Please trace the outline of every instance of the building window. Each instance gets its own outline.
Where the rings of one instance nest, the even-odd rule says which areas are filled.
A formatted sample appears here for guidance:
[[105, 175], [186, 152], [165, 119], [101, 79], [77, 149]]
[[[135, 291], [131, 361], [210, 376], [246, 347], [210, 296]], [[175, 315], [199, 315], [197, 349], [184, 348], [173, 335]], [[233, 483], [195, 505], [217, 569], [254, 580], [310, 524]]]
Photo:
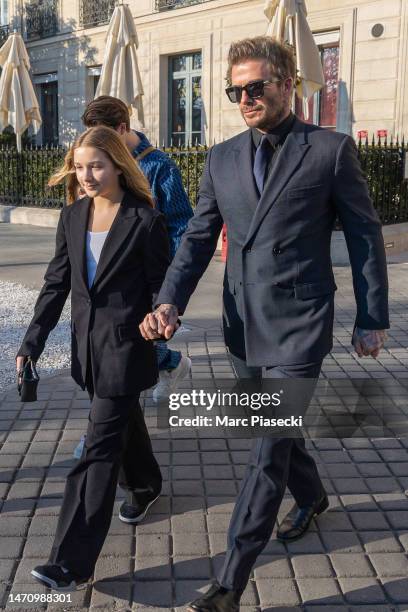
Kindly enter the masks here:
[[97, 88], [99, 83], [100, 77], [100, 75], [95, 75], [93, 78], [93, 95], [95, 98]]
[[318, 45], [321, 57], [326, 86], [309, 99], [309, 118], [306, 120], [303, 113], [303, 101], [297, 97], [295, 105], [297, 115], [308, 123], [312, 123], [331, 130], [336, 130], [336, 124], [338, 97], [339, 71], [339, 42], [324, 42]]
[[89, 90], [91, 99], [94, 99], [99, 81], [101, 76], [102, 66], [98, 66], [88, 67], [88, 74], [90, 85], [90, 86]]
[[9, 24], [8, 4], [8, 0], [0, 0], [0, 26], [5, 26]]
[[33, 40], [53, 36], [58, 33], [58, 5], [57, 0], [36, 0], [35, 2], [31, 2], [25, 5], [26, 13], [26, 34], [28, 40]]
[[184, 146], [202, 144], [202, 111], [201, 82], [201, 51], [196, 52], [169, 57], [169, 116], [170, 120], [169, 131], [169, 141], [176, 146]]
[[8, 0], [0, 0], [0, 47], [5, 43], [9, 35], [9, 19]]
[[170, 9], [179, 8], [183, 8], [186, 6], [191, 6], [194, 4], [202, 4], [203, 2], [207, 2], [210, 0], [155, 0], [155, 5], [156, 11], [167, 11]]
[[5, 43], [9, 35], [9, 26], [7, 25], [0, 25], [0, 47]]
[[43, 82], [38, 85], [40, 110], [42, 118], [41, 135], [41, 145], [53, 145], [55, 146], [59, 144], [58, 113], [58, 82], [54, 80], [51, 82]]
[[88, 28], [108, 24], [115, 8], [115, 0], [80, 0], [80, 25], [85, 28]]
[[0, 0], [0, 47], [5, 43], [9, 35], [8, 15], [7, 8], [7, 0]]

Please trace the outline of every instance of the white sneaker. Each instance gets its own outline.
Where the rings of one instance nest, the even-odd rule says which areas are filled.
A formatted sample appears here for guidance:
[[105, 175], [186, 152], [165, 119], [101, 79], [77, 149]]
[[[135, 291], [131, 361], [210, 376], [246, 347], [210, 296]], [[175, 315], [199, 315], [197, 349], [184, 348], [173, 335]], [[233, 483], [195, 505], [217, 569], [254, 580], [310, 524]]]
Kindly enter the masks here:
[[176, 390], [178, 382], [189, 374], [191, 370], [191, 359], [182, 355], [179, 365], [174, 370], [163, 370], [159, 372], [159, 381], [153, 391], [153, 399], [156, 403], [168, 399], [171, 393], [172, 393]]

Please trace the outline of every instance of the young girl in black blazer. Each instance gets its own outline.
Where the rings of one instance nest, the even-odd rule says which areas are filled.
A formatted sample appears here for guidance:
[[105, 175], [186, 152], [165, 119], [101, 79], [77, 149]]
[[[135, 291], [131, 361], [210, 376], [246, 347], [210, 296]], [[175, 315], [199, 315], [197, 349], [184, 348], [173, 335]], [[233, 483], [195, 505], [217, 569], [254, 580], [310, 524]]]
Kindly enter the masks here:
[[[28, 355], [36, 361], [42, 353], [47, 337], [58, 321], [66, 299], [71, 291], [72, 321], [72, 377], [83, 389], [87, 389], [92, 400], [85, 446], [80, 460], [69, 473], [53, 547], [47, 565], [35, 567], [31, 574], [42, 583], [56, 590], [71, 590], [90, 579], [111, 522], [117, 484], [127, 490], [127, 499], [122, 505], [119, 518], [131, 524], [158, 496], [161, 489], [161, 473], [155, 459], [139, 402], [139, 393], [157, 382], [157, 364], [153, 344], [144, 340], [139, 333], [139, 324], [150, 310], [163, 280], [169, 261], [169, 246], [163, 217], [154, 208], [147, 181], [116, 132], [108, 127], [100, 126], [89, 129], [79, 137], [66, 156], [64, 166], [50, 179], [50, 186], [67, 181], [69, 205], [63, 208], [57, 229], [55, 254], [45, 274], [45, 282], [35, 306], [34, 315], [18, 352], [17, 367], [19, 371]], [[86, 197], [75, 199], [80, 189]]]

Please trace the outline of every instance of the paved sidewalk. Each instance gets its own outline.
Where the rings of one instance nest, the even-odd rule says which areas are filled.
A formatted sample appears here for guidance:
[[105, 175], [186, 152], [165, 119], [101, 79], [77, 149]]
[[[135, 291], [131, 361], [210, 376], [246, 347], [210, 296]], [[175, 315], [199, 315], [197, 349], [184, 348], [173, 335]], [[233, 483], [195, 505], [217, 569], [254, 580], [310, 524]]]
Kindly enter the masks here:
[[[0, 492], [2, 500], [0, 519], [0, 571], [2, 607], [17, 609], [52, 609], [163, 610], [180, 611], [209, 583], [222, 562], [229, 518], [248, 457], [249, 440], [197, 432], [165, 432], [156, 429], [155, 411], [149, 394], [144, 400], [145, 414], [165, 481], [163, 495], [153, 507], [147, 520], [136, 528], [121, 523], [116, 516], [122, 495], [119, 490], [111, 529], [95, 571], [93, 584], [84, 590], [71, 594], [71, 603], [10, 604], [11, 595], [47, 592], [30, 578], [30, 569], [47, 558], [56, 524], [67, 472], [73, 464], [72, 451], [87, 424], [88, 402], [86, 394], [76, 388], [66, 371], [57, 376], [42, 380], [37, 404], [21, 404], [13, 389], [0, 396]], [[266, 547], [242, 600], [242, 611], [291, 610], [357, 610], [366, 611], [408, 610], [408, 439], [324, 439], [308, 442], [330, 496], [331, 510], [318, 518], [305, 538], [288, 546], [277, 542], [274, 535]], [[386, 350], [378, 360], [359, 360], [350, 351], [350, 337], [355, 313], [349, 268], [336, 268], [338, 290], [336, 298], [335, 347], [324, 363], [323, 377], [339, 380], [352, 377], [408, 379], [408, 301], [407, 264], [390, 264], [392, 328]], [[204, 295], [209, 305], [217, 292], [218, 304], [222, 265], [214, 260], [183, 324], [189, 329], [171, 341], [193, 360], [193, 380], [228, 377], [233, 373], [224, 346], [219, 320], [212, 312], [207, 318], [200, 297]], [[281, 517], [293, 503], [288, 495], [281, 509]]]

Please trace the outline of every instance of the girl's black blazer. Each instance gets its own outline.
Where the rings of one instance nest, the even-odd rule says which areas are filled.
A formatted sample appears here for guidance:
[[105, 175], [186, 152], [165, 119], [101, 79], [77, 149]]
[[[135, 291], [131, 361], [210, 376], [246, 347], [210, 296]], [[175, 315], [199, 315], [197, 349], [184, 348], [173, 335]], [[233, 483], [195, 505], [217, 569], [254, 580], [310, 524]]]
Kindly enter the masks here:
[[29, 355], [36, 361], [41, 354], [48, 336], [59, 320], [65, 302], [71, 290], [72, 321], [71, 325], [72, 353], [71, 373], [75, 381], [84, 389], [89, 358], [91, 362], [94, 388], [98, 397], [111, 397], [132, 394], [152, 386], [157, 380], [157, 362], [153, 343], [143, 340], [138, 326], [155, 301], [169, 263], [169, 244], [163, 216], [127, 190], [103, 246], [93, 285], [88, 290], [86, 258], [86, 236], [91, 199], [87, 197], [63, 208], [57, 229], [55, 254], [46, 271], [44, 284], [35, 306], [34, 315], [17, 355]]

